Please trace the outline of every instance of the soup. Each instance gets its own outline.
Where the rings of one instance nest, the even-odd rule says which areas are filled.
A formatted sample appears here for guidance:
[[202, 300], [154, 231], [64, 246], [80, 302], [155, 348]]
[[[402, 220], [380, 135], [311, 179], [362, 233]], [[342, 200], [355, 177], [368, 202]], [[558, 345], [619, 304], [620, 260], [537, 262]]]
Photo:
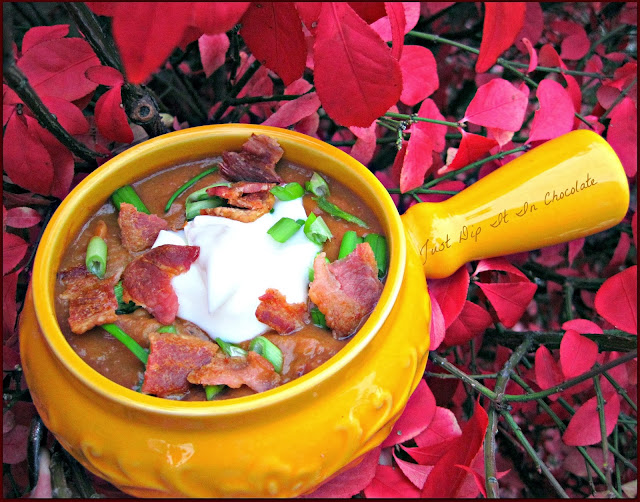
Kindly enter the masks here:
[[[339, 351], [368, 316], [379, 298], [386, 271], [386, 248], [381, 226], [363, 200], [338, 182], [287, 161], [277, 142], [265, 136], [252, 136], [239, 151], [172, 167], [125, 187], [140, 199], [150, 214], [128, 203], [117, 193], [90, 218], [63, 257], [56, 285], [56, 312], [60, 326], [70, 345], [87, 364], [108, 378], [125, 387], [160, 397], [185, 400], [228, 399], [274, 388], [314, 370]], [[88, 260], [94, 242], [106, 243], [106, 265], [101, 275]], [[120, 333], [135, 343], [126, 346]]]

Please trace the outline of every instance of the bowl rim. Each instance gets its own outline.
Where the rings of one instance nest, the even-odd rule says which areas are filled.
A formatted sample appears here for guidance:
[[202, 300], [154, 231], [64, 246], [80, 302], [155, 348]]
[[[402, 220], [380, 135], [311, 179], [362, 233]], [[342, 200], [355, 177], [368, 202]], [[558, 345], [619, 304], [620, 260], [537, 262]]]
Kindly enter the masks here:
[[[229, 415], [267, 407], [287, 401], [304, 392], [310, 392], [319, 384], [342, 370], [365, 349], [381, 328], [395, 304], [402, 283], [406, 262], [406, 240], [400, 216], [388, 192], [370, 170], [345, 152], [321, 140], [293, 131], [274, 127], [248, 124], [215, 124], [174, 131], [148, 140], [133, 146], [104, 163], [78, 184], [65, 198], [52, 216], [43, 234], [35, 256], [31, 285], [35, 314], [45, 343], [68, 372], [98, 394], [121, 405], [159, 414], [198, 416]], [[268, 391], [227, 400], [201, 401], [180, 401], [142, 394], [114, 382], [90, 367], [71, 347], [59, 327], [54, 307], [54, 285], [57, 272], [52, 262], [63, 253], [63, 244], [58, 245], [66, 220], [71, 218], [75, 208], [92, 193], [99, 190], [103, 180], [112, 175], [114, 170], [121, 169], [135, 161], [137, 156], [147, 150], [170, 146], [182, 142], [211, 140], [211, 135], [222, 134], [248, 138], [252, 133], [265, 134], [285, 143], [292, 143], [335, 158], [338, 164], [354, 171], [375, 194], [377, 200], [365, 202], [381, 207], [381, 220], [389, 245], [389, 271], [380, 300], [366, 322], [339, 352], [319, 367], [301, 377]], [[218, 154], [214, 146], [211, 153]], [[347, 186], [346, 181], [336, 178]]]

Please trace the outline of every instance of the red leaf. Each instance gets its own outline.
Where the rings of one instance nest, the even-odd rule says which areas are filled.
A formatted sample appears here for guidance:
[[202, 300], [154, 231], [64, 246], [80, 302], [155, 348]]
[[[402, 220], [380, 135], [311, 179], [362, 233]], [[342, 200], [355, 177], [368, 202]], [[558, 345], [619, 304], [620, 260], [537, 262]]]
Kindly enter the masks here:
[[110, 140], [125, 143], [129, 143], [133, 142], [134, 136], [128, 122], [127, 115], [122, 107], [121, 86], [116, 86], [104, 93], [98, 100], [95, 107], [95, 118], [98, 129], [103, 136]]
[[585, 56], [589, 50], [590, 46], [590, 42], [584, 29], [580, 24], [568, 21], [554, 21], [551, 26], [553, 30], [557, 31], [566, 36], [561, 43], [561, 51], [560, 58], [567, 60], [578, 60]]
[[69, 134], [73, 135], [86, 134], [89, 130], [89, 124], [86, 118], [80, 109], [75, 105], [64, 99], [48, 96], [41, 96], [42, 101], [51, 113], [55, 115], [60, 124]]
[[3, 275], [5, 275], [12, 271], [20, 262], [24, 257], [28, 248], [28, 244], [20, 237], [12, 233], [4, 232], [3, 235]]
[[528, 38], [522, 38], [522, 42], [525, 46], [528, 52], [530, 59], [529, 65], [526, 72], [527, 73], [534, 71], [537, 66], [538, 62], [538, 57], [536, 52]]
[[[407, 144], [402, 164], [400, 176], [400, 189], [402, 193], [422, 185], [426, 174], [433, 162], [432, 152], [434, 151], [434, 147], [431, 136], [421, 129], [416, 128], [412, 131], [411, 136]], [[399, 157], [403, 153], [402, 150], [398, 154]]]
[[493, 139], [488, 138], [475, 134], [469, 133], [461, 128], [462, 139], [457, 152], [451, 164], [438, 171], [439, 175], [462, 168], [484, 157], [490, 150], [499, 144]]
[[429, 294], [431, 305], [430, 334], [430, 350], [432, 351], [437, 349], [444, 340], [446, 330], [444, 317], [437, 301], [430, 291]]
[[470, 301], [465, 301], [463, 308], [460, 314], [451, 324], [446, 332], [444, 341], [447, 346], [460, 345], [465, 344], [475, 337], [483, 333], [492, 323], [491, 317], [486, 310]]
[[124, 84], [124, 78], [120, 71], [114, 68], [100, 65], [101, 66], [95, 66], [87, 69], [85, 73], [86, 77], [95, 83], [111, 87], [120, 86]]
[[573, 330], [581, 334], [604, 334], [602, 328], [595, 323], [591, 321], [584, 319], [573, 319], [562, 323], [562, 330]]
[[533, 297], [537, 287], [534, 283], [521, 281], [523, 282], [501, 283], [497, 283], [487, 284], [479, 282], [477, 283], [495, 310], [500, 320], [505, 327], [513, 327], [522, 316]]
[[79, 99], [94, 91], [98, 85], [84, 77], [86, 70], [93, 66], [100, 65], [100, 62], [88, 43], [80, 38], [62, 38], [42, 42], [32, 48], [17, 61], [17, 66], [24, 72], [35, 91], [41, 96], [55, 97], [69, 101]]
[[45, 195], [50, 195], [54, 172], [52, 162], [48, 152], [39, 140], [37, 133], [27, 126], [26, 117], [14, 114], [7, 124], [3, 138], [3, 167], [12, 182], [30, 191]]
[[575, 258], [580, 251], [584, 247], [585, 238], [580, 238], [570, 241], [568, 244], [568, 259], [569, 265], [573, 265], [572, 264]]
[[311, 33], [315, 35], [317, 28], [317, 24], [320, 14], [322, 2], [296, 2], [295, 5], [297, 11], [305, 26]]
[[249, 7], [250, 2], [196, 2], [192, 4], [193, 6], [193, 14], [191, 20], [191, 24], [198, 27], [204, 33], [208, 35], [215, 34], [222, 34], [232, 29], [240, 20]]
[[[3, 332], [5, 340], [14, 333], [17, 315], [16, 293], [19, 271], [9, 274], [3, 276], [3, 287], [2, 291], [3, 301], [3, 316], [2, 320], [3, 324]], [[5, 351], [8, 347], [3, 347]]]
[[462, 432], [460, 428], [453, 412], [445, 408], [437, 406], [435, 410], [434, 416], [426, 430], [415, 437], [414, 440], [419, 447], [424, 448], [429, 448], [435, 445], [461, 436]]
[[[446, 125], [428, 122], [419, 121], [411, 126], [411, 130], [412, 134], [417, 128], [429, 135], [433, 144], [433, 149], [437, 152], [442, 152], [446, 146], [445, 138], [447, 127]], [[435, 103], [432, 99], [426, 99], [422, 103], [418, 112], [418, 117], [444, 121], [445, 119]]]
[[402, 77], [398, 61], [392, 57], [388, 47], [380, 38], [347, 4], [326, 2], [322, 7], [314, 47], [315, 69], [315, 85], [324, 109], [333, 119], [342, 125], [367, 127], [399, 100], [402, 88]]
[[411, 106], [415, 105], [429, 96], [438, 89], [439, 85], [436, 62], [434, 57], [431, 51], [425, 47], [413, 45], [406, 45], [399, 62], [402, 73], [403, 86], [400, 100], [404, 103]]
[[597, 292], [595, 300], [595, 307], [598, 314], [619, 329], [637, 335], [637, 266], [633, 266], [607, 279]]
[[[417, 2], [390, 2], [396, 5], [402, 4], [405, 18], [404, 33], [405, 34], [412, 30], [418, 22], [420, 15], [420, 4]], [[384, 16], [370, 24], [371, 28], [379, 34], [383, 41], [387, 42], [392, 41], [393, 37], [391, 24], [388, 16]]]
[[578, 376], [592, 368], [598, 355], [598, 345], [588, 338], [581, 335], [576, 331], [569, 329], [563, 336], [560, 346], [560, 361], [563, 374], [565, 378], [569, 379]]
[[383, 448], [401, 443], [413, 438], [424, 431], [427, 428], [434, 417], [436, 409], [435, 399], [431, 391], [424, 380], [421, 380], [416, 389], [411, 396], [408, 401], [404, 411], [394, 426], [390, 434], [381, 445]]
[[45, 41], [63, 38], [69, 34], [69, 24], [64, 24], [63, 25], [45, 26], [37, 26], [28, 30], [23, 37], [21, 49], [23, 54], [27, 52], [31, 48], [36, 45]]
[[[570, 446], [588, 446], [600, 442], [602, 437], [601, 432], [599, 415], [597, 409], [597, 397], [596, 395], [581, 405], [571, 419], [562, 437], [564, 443]], [[620, 409], [620, 399], [618, 393], [613, 393], [605, 397], [604, 413], [607, 437], [611, 434], [616, 425]]]
[[27, 456], [27, 440], [29, 433], [29, 428], [24, 425], [16, 425], [12, 430], [5, 434], [3, 434], [3, 446], [2, 451], [3, 459], [3, 463], [10, 464], [16, 464], [25, 460]]
[[403, 3], [397, 2], [384, 2], [384, 7], [390, 23], [392, 38], [392, 55], [396, 60], [400, 60], [403, 52], [404, 38], [406, 21]]
[[257, 3], [253, 2], [242, 18], [242, 26], [240, 33], [254, 56], [264, 65], [273, 71], [288, 85], [302, 76], [306, 65], [307, 50], [301, 23], [297, 12], [292, 2], [273, 2]]
[[488, 423], [488, 417], [486, 412], [477, 402], [472, 417], [463, 427], [462, 434], [454, 443], [437, 463], [427, 479], [421, 494], [422, 498], [448, 498], [455, 497], [466, 476], [466, 472], [460, 469], [456, 470], [452, 466], [459, 465], [469, 466], [482, 446]]
[[480, 493], [486, 498], [486, 494], [485, 481], [483, 476], [469, 466], [456, 464], [454, 467], [461, 468], [471, 474]]
[[[535, 363], [534, 367], [535, 371], [535, 377], [537, 385], [543, 390], [556, 386], [563, 382], [564, 378], [561, 370], [558, 364], [553, 357], [550, 351], [544, 345], [540, 345], [536, 351], [535, 356]], [[555, 399], [553, 394], [550, 398]]]
[[180, 41], [192, 14], [192, 9], [189, 4], [177, 2], [120, 2], [116, 8], [112, 29], [114, 38], [121, 55], [126, 77], [130, 83], [139, 84], [144, 82], [168, 57]]
[[15, 228], [29, 228], [37, 224], [41, 221], [41, 216], [35, 209], [27, 207], [17, 207], [8, 210], [6, 216], [6, 225]]
[[633, 177], [637, 172], [637, 109], [633, 102], [630, 98], [626, 97], [610, 112], [611, 119], [607, 133], [607, 140], [620, 159], [628, 177]]
[[357, 14], [361, 18], [368, 24], [372, 23], [387, 14], [383, 2], [348, 2], [348, 4]]
[[547, 140], [555, 138], [572, 130], [574, 117], [574, 109], [572, 101], [565, 89], [558, 83], [552, 80], [546, 79], [539, 84], [536, 94], [540, 107], [535, 113], [529, 137], [526, 142], [527, 144], [533, 141]]
[[378, 447], [365, 454], [361, 462], [356, 466], [342, 472], [327, 482], [322, 485], [313, 492], [303, 497], [305, 498], [349, 498], [363, 490], [370, 484], [376, 472], [379, 456], [380, 458], [381, 447]]
[[502, 257], [495, 257], [497, 258], [484, 259], [479, 261], [473, 276], [476, 276], [482, 272], [492, 270], [499, 271], [503, 271], [512, 276], [518, 278], [518, 277], [527, 280], [526, 275], [513, 265], [506, 259]]
[[468, 121], [475, 124], [487, 127], [492, 127], [515, 132], [519, 130], [522, 125], [528, 102], [527, 96], [521, 91], [505, 80], [500, 78], [496, 78], [479, 87], [476, 94], [467, 108], [463, 121]]
[[400, 469], [394, 469], [392, 466], [378, 465], [376, 469], [375, 475], [369, 486], [365, 488], [364, 493], [367, 498], [416, 498], [420, 496], [419, 490], [407, 479]]
[[376, 142], [376, 123], [374, 122], [368, 128], [364, 128], [353, 126], [349, 127], [349, 129], [356, 137], [356, 142], [353, 146], [350, 152], [350, 155], [363, 164], [368, 164], [372, 159], [377, 145]]
[[116, 12], [117, 4], [120, 2], [86, 2], [86, 4], [95, 14], [103, 16], [114, 16]]
[[320, 106], [320, 101], [316, 93], [312, 92], [304, 95], [295, 100], [286, 102], [272, 115], [262, 124], [266, 125], [285, 128], [316, 112]]
[[484, 2], [485, 14], [483, 28], [483, 32], [479, 55], [475, 67], [476, 72], [482, 73], [490, 69], [502, 53], [512, 45], [523, 26], [526, 7], [525, 2]]
[[405, 476], [420, 490], [423, 488], [428, 476], [433, 469], [433, 466], [425, 466], [400, 459], [396, 454], [395, 448], [393, 451], [393, 456], [398, 466]]
[[628, 234], [622, 232], [619, 239], [618, 243], [615, 249], [612, 257], [610, 261], [604, 269], [604, 273], [607, 275], [611, 273], [617, 272], [619, 267], [623, 266], [626, 260], [629, 251], [631, 246], [631, 239]]
[[203, 35], [198, 39], [198, 43], [203, 69], [207, 77], [209, 77], [219, 68], [225, 63], [226, 53], [230, 45], [229, 37], [224, 33], [220, 34], [208, 35]]
[[466, 266], [462, 266], [453, 274], [447, 278], [439, 279], [433, 279], [428, 281], [428, 287], [430, 294], [434, 296], [438, 303], [442, 311], [445, 322], [445, 328], [449, 328], [453, 322], [461, 312], [465, 304], [469, 287], [470, 278]]
[[515, 45], [523, 54], [527, 50], [524, 46], [523, 39], [526, 38], [531, 41], [531, 45], [536, 45], [540, 39], [544, 28], [544, 16], [539, 2], [526, 2], [525, 17], [526, 21], [523, 26], [520, 32], [516, 37]]
[[34, 131], [37, 135], [40, 142], [48, 152], [54, 170], [51, 188], [51, 195], [61, 199], [65, 197], [69, 192], [74, 173], [74, 163], [73, 156], [70, 151], [55, 138], [52, 133], [40, 126], [34, 118], [27, 117], [28, 127]]

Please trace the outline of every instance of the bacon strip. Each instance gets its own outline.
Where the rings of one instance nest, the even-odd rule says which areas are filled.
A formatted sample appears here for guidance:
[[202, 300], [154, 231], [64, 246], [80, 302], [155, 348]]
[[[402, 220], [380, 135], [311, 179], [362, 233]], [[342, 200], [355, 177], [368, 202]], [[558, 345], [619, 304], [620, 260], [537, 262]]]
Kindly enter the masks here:
[[68, 321], [72, 332], [76, 334], [82, 334], [96, 326], [114, 322], [117, 318], [115, 311], [119, 306], [113, 289], [118, 280], [120, 273], [107, 277], [101, 280], [87, 270], [84, 264], [59, 273], [65, 288], [60, 297], [69, 301], [69, 314]]
[[[118, 315], [115, 324], [119, 327], [144, 348], [148, 348], [150, 343], [149, 339], [151, 334], [156, 332], [163, 325], [143, 310], [140, 309], [130, 314], [124, 314]], [[173, 322], [177, 330], [177, 334], [181, 335], [194, 337], [203, 340], [210, 340], [209, 336], [194, 324], [178, 318]]]
[[178, 301], [177, 296], [171, 284], [171, 278], [187, 271], [199, 255], [199, 247], [193, 246], [163, 245], [152, 249], [134, 260], [128, 265], [123, 274], [123, 301], [131, 300], [145, 308], [163, 325], [173, 324], [178, 308]]
[[269, 326], [280, 334], [289, 334], [299, 330], [304, 327], [309, 318], [306, 303], [297, 303], [293, 304], [287, 303], [285, 296], [280, 293], [277, 289], [267, 289], [264, 295], [259, 297], [260, 303], [257, 308], [255, 314], [257, 319], [261, 322]]
[[218, 385], [223, 384], [233, 388], [238, 388], [242, 385], [246, 385], [256, 392], [262, 392], [276, 387], [281, 384], [281, 376], [275, 372], [272, 364], [257, 353], [250, 351], [246, 357], [230, 357], [219, 353], [207, 364], [191, 372], [187, 378], [190, 383], [205, 385]]
[[151, 247], [155, 241], [160, 231], [167, 229], [168, 225], [166, 221], [154, 214], [148, 214], [138, 211], [132, 204], [122, 203], [119, 211], [118, 221], [121, 231], [122, 242], [125, 248], [134, 252], [142, 251]]
[[227, 199], [228, 204], [235, 207], [221, 207], [201, 209], [200, 214], [205, 215], [221, 216], [243, 222], [250, 222], [254, 221], [271, 210], [275, 203], [275, 196], [268, 191], [276, 185], [274, 183], [238, 182], [229, 187], [222, 186], [209, 188], [206, 193], [211, 196], [217, 196]]
[[371, 312], [375, 306], [381, 294], [383, 286], [377, 275], [377, 266], [373, 252], [368, 242], [357, 245], [355, 250], [346, 257], [329, 264], [325, 263], [325, 253], [321, 253], [314, 259], [314, 281], [310, 284], [309, 297], [326, 317], [327, 326], [333, 330], [334, 337], [340, 339], [351, 335], [358, 327], [364, 316]]
[[144, 376], [144, 381], [141, 389], [143, 393], [155, 395], [159, 397], [165, 397], [186, 392], [190, 387], [187, 377], [193, 370], [209, 363], [214, 357], [218, 350], [218, 345], [210, 341], [201, 340], [194, 337], [169, 334], [149, 333], [150, 352]]
[[281, 183], [282, 179], [275, 171], [276, 163], [282, 158], [284, 151], [275, 140], [265, 135], [257, 135], [253, 134], [243, 145], [240, 152], [226, 152], [222, 153], [223, 161], [221, 164], [221, 172], [224, 177], [232, 181], [253, 181], [275, 183]]

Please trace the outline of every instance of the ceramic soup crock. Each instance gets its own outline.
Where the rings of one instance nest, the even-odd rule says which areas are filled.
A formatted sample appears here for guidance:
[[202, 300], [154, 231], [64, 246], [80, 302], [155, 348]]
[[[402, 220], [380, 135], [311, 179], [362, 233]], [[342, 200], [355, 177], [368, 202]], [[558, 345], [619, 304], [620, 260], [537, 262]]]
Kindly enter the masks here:
[[[445, 278], [467, 261], [540, 248], [595, 233], [617, 224], [626, 214], [629, 198], [627, 179], [618, 158], [602, 137], [587, 131], [576, 131], [542, 145], [503, 166], [444, 203], [418, 203], [400, 217], [387, 191], [369, 170], [342, 151], [316, 139], [287, 130], [261, 126], [231, 124], [198, 127], [170, 133], [136, 145], [105, 163], [79, 184], [61, 204], [46, 228], [36, 255], [31, 282], [20, 323], [21, 353], [24, 372], [35, 405], [47, 428], [83, 466], [129, 494], [142, 497], [289, 497], [308, 493], [344, 469], [356, 466], [362, 456], [386, 439], [423, 374], [428, 355], [431, 308], [425, 278]], [[54, 309], [54, 283], [63, 252], [89, 218], [116, 189], [170, 166], [240, 148], [252, 133], [267, 134], [280, 142], [286, 159], [341, 180], [368, 203], [383, 225], [389, 244], [389, 274], [379, 303], [362, 328], [339, 353], [321, 367], [292, 382], [260, 394], [218, 402], [182, 402], [145, 395], [122, 387], [95, 372], [71, 349], [58, 326]]]

